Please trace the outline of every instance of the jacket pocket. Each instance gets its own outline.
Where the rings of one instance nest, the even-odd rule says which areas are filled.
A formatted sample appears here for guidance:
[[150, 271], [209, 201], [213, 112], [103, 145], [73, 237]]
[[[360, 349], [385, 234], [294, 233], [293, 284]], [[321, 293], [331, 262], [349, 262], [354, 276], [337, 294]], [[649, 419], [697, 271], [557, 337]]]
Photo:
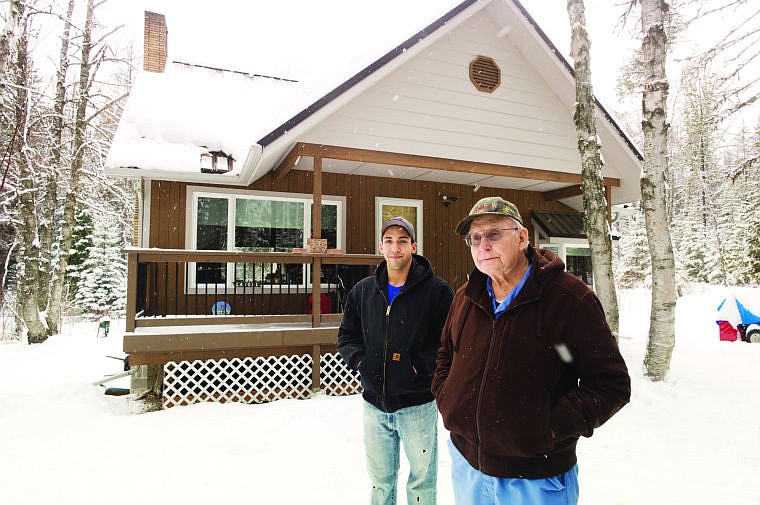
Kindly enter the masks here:
[[534, 390], [531, 395], [519, 389], [513, 389], [508, 392], [501, 388], [502, 394], [497, 394], [498, 388], [483, 398], [483, 403], [480, 407], [481, 416], [479, 420], [480, 431], [483, 446], [494, 453], [515, 457], [538, 457], [550, 451], [554, 446], [550, 430], [550, 397]]

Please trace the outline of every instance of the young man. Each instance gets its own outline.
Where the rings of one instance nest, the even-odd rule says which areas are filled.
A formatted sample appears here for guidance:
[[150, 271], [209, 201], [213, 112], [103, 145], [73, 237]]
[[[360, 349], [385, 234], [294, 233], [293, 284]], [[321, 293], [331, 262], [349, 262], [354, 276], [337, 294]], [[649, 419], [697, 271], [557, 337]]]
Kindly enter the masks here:
[[349, 292], [338, 336], [338, 350], [349, 367], [360, 372], [364, 403], [364, 437], [367, 467], [372, 485], [370, 504], [375, 505], [395, 505], [401, 442], [409, 462], [410, 472], [406, 487], [408, 504], [436, 504], [437, 462], [437, 410], [430, 389], [441, 332], [453, 295], [453, 290], [445, 281], [434, 275], [428, 260], [418, 254], [413, 224], [401, 217], [393, 217], [382, 225], [380, 251], [384, 257], [373, 276], [363, 279]]
[[580, 436], [588, 436], [630, 400], [630, 377], [596, 295], [579, 279], [565, 271], [563, 262], [551, 251], [531, 247], [518, 210], [512, 203], [497, 197], [482, 198], [458, 224], [455, 232], [464, 237], [476, 267], [463, 287], [456, 294], [445, 326], [432, 388], [445, 425], [451, 436], [449, 447], [452, 457], [452, 481], [457, 505], [574, 505], [578, 499], [576, 445]]

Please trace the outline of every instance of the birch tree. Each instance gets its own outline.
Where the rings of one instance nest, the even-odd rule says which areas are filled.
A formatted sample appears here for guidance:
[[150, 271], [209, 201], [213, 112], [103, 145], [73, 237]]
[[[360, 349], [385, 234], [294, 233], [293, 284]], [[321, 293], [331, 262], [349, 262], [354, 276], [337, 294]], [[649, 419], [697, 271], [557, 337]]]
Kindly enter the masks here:
[[576, 90], [576, 100], [574, 118], [578, 141], [578, 147], [581, 157], [584, 212], [584, 229], [590, 243], [595, 288], [604, 309], [607, 320], [613, 332], [617, 337], [619, 326], [619, 312], [612, 265], [612, 249], [609, 222], [607, 218], [607, 204], [602, 177], [603, 161], [601, 155], [601, 144], [597, 133], [595, 121], [595, 106], [590, 65], [590, 44], [585, 17], [585, 8], [583, 0], [568, 0], [567, 7], [571, 28], [571, 56], [574, 62]]
[[49, 160], [42, 172], [45, 186], [45, 198], [40, 200], [39, 211], [39, 239], [41, 244], [39, 302], [40, 310], [48, 312], [47, 321], [49, 332], [54, 334], [59, 329], [58, 314], [47, 310], [49, 305], [55, 310], [58, 305], [51, 290], [55, 285], [54, 275], [60, 274], [53, 269], [57, 250], [55, 246], [56, 214], [58, 195], [58, 181], [63, 160], [63, 152], [66, 100], [66, 77], [70, 66], [69, 51], [72, 23], [75, 0], [69, 0], [67, 10], [65, 15], [55, 82], [55, 93], [49, 137], [50, 141]]
[[22, 0], [10, 0], [8, 10], [8, 16], [0, 34], [0, 82], [4, 81], [11, 53], [11, 49], [14, 44], [18, 26], [20, 21], [22, 8]]
[[[7, 143], [10, 130], [19, 129], [18, 141], [13, 150], [6, 194], [2, 201], [4, 211], [13, 221], [16, 242], [10, 253], [18, 266], [14, 277], [18, 320], [17, 331], [25, 329], [29, 343], [41, 342], [59, 329], [68, 295], [67, 263], [71, 245], [74, 212], [82, 205], [93, 208], [93, 215], [120, 223], [123, 215], [132, 204], [128, 191], [131, 185], [102, 177], [103, 151], [110, 141], [116, 122], [106, 113], [126, 95], [114, 97], [112, 91], [123, 91], [123, 86], [94, 80], [102, 62], [123, 64], [119, 57], [110, 53], [106, 38], [116, 29], [108, 31], [99, 38], [93, 37], [95, 1], [85, 2], [84, 26], [77, 26], [73, 20], [81, 2], [67, 0], [65, 13], [37, 9], [30, 0], [22, 4], [23, 27], [29, 27], [32, 15], [55, 19], [62, 27], [61, 45], [53, 97], [35, 79], [25, 30], [25, 44], [13, 48], [12, 82], [2, 92], [4, 103], [0, 136]], [[70, 67], [76, 67], [78, 76], [75, 82], [68, 80]]]
[[34, 131], [30, 126], [30, 116], [33, 110], [30, 92], [32, 81], [28, 49], [28, 17], [23, 4], [19, 12], [21, 23], [21, 32], [17, 41], [13, 88], [15, 94], [13, 114], [21, 148], [17, 149], [13, 152], [16, 170], [10, 207], [16, 210], [11, 216], [17, 234], [18, 250], [17, 313], [19, 320], [16, 326], [17, 332], [26, 327], [28, 341], [32, 343], [43, 342], [47, 337], [47, 329], [44, 319], [41, 315], [38, 301], [40, 244], [38, 239], [36, 203], [37, 193], [34, 165], [36, 158]]
[[57, 262], [55, 266], [55, 274], [53, 278], [47, 322], [52, 332], [57, 332], [62, 321], [62, 310], [64, 299], [64, 289], [65, 275], [72, 243], [72, 238], [77, 202], [77, 193], [80, 187], [80, 182], [85, 156], [85, 144], [87, 123], [86, 116], [92, 83], [91, 44], [94, 5], [93, 0], [87, 0], [86, 9], [86, 16], [82, 36], [81, 55], [79, 65], [78, 95], [76, 105], [76, 111], [73, 125], [74, 129], [71, 151], [73, 155], [69, 172], [69, 186], [65, 196], [61, 222]]
[[647, 350], [644, 361], [646, 375], [656, 382], [664, 379], [668, 371], [675, 341], [675, 316], [676, 298], [675, 265], [667, 210], [668, 138], [667, 102], [669, 86], [666, 73], [667, 39], [665, 27], [669, 6], [665, 0], [640, 0], [640, 16], [642, 36], [641, 56], [644, 79], [642, 101], [642, 129], [644, 141], [644, 158], [641, 179], [642, 206], [644, 214], [652, 268], [652, 294], [650, 324]]

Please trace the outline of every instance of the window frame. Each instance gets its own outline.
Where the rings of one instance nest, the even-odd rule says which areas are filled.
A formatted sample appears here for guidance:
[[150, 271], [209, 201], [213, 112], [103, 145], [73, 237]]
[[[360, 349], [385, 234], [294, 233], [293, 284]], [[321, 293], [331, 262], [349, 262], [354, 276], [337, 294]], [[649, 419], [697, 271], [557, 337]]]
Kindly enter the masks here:
[[386, 206], [394, 206], [411, 207], [415, 209], [416, 213], [415, 236], [417, 244], [417, 254], [423, 255], [423, 239], [424, 235], [423, 218], [423, 199], [409, 199], [389, 197], [375, 196], [375, 214], [376, 228], [375, 233], [376, 239], [375, 246], [378, 250], [382, 239], [381, 234], [381, 230], [383, 222], [383, 208]]
[[[219, 188], [200, 186], [187, 186], [186, 205], [185, 245], [187, 250], [197, 250], [197, 231], [198, 199], [202, 197], [224, 199], [228, 200], [227, 209], [227, 238], [226, 251], [235, 252], [235, 232], [236, 200], [240, 198], [257, 200], [290, 202], [303, 203], [304, 215], [303, 243], [300, 247], [306, 247], [306, 240], [311, 237], [312, 225], [312, 218], [310, 210], [313, 205], [313, 195], [298, 193], [274, 192], [251, 190], [239, 190], [228, 188]], [[333, 205], [337, 206], [336, 215], [336, 249], [345, 249], [345, 218], [346, 198], [341, 196], [323, 195], [321, 205]], [[225, 283], [205, 284], [206, 289], [223, 288], [238, 289], [241, 294], [256, 292], [255, 288], [250, 286], [234, 286], [234, 264], [226, 264]], [[198, 292], [196, 281], [196, 262], [188, 263], [188, 277], [185, 288], [188, 294], [194, 294]], [[308, 290], [312, 287], [311, 276], [306, 276], [304, 271], [305, 284], [290, 284], [294, 287], [305, 285]], [[259, 290], [264, 291], [262, 286]]]

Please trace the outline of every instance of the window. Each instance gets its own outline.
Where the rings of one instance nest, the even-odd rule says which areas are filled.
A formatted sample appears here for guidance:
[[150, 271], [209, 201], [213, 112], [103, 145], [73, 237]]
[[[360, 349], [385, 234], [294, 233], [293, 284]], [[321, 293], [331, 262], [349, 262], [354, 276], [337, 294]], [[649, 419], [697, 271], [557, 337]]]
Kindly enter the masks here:
[[[228, 210], [228, 200], [219, 198], [199, 197], [197, 203], [196, 248], [200, 250], [227, 250]], [[222, 284], [226, 282], [226, 273], [223, 263], [202, 263], [196, 265], [196, 278], [198, 283]]]
[[376, 221], [376, 246], [378, 248], [381, 240], [380, 231], [383, 223], [392, 217], [398, 216], [406, 218], [414, 227], [418, 246], [417, 253], [422, 255], [423, 245], [423, 217], [422, 200], [403, 199], [386, 197], [376, 197], [376, 207], [375, 211]]
[[[311, 215], [312, 209], [311, 195], [254, 192], [244, 193], [230, 193], [210, 188], [188, 188], [188, 231], [188, 249], [263, 252], [289, 252], [294, 248], [305, 247], [306, 238], [311, 237], [312, 223]], [[228, 265], [220, 263], [198, 263], [191, 271], [190, 287], [200, 284], [251, 286], [267, 283], [305, 285], [309, 283], [302, 264], [277, 264], [254, 268], [250, 265]], [[342, 244], [343, 214], [344, 203], [342, 198], [322, 198], [322, 237], [327, 239], [329, 248], [340, 248]]]
[[304, 202], [264, 200], [260, 199], [235, 197], [235, 250], [258, 252], [290, 252], [293, 248], [302, 247], [304, 240]]
[[590, 247], [584, 244], [575, 243], [571, 244], [565, 243], [558, 243], [550, 244], [538, 242], [540, 247], [550, 250], [556, 253], [565, 264], [566, 271], [578, 277], [593, 288], [593, 276]]

